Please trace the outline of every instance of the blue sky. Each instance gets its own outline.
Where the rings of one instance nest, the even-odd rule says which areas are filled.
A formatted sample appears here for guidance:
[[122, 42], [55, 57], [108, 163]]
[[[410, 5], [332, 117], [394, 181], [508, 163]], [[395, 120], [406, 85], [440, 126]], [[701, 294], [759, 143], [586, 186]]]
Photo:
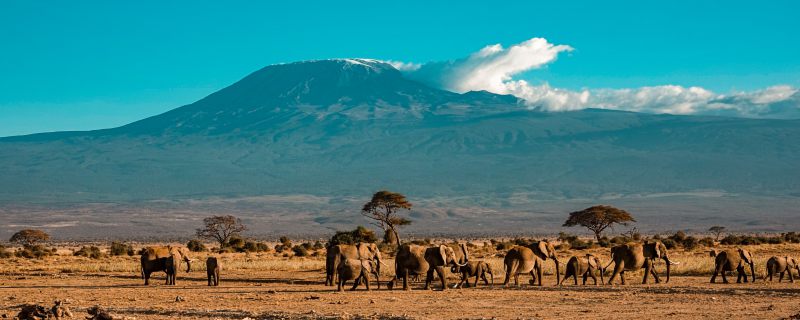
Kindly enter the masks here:
[[575, 49], [558, 55], [557, 61], [515, 76], [534, 84], [545, 82], [554, 87], [578, 91], [584, 88], [631, 88], [666, 85], [697, 86], [719, 93], [756, 90], [778, 85], [800, 87], [800, 18], [800, 2], [794, 1], [671, 1], [667, 2], [619, 1], [612, 4], [590, 1], [559, 5], [550, 3], [465, 1], [446, 3], [407, 1], [394, 3], [310, 1], [306, 2], [141, 2], [129, 3], [102, 1], [65, 2], [3, 1], [0, 5], [0, 75], [0, 136], [59, 130], [82, 130], [116, 126], [187, 104], [225, 86], [268, 64], [301, 60], [343, 57], [363, 57], [421, 63], [464, 58], [488, 45], [499, 44], [508, 47], [538, 36]]

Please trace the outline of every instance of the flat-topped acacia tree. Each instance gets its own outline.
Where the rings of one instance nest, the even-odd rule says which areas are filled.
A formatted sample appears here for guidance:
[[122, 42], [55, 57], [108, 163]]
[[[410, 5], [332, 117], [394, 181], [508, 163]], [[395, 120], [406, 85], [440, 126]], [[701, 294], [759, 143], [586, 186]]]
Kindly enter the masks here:
[[361, 212], [363, 216], [375, 221], [374, 224], [383, 229], [385, 236], [385, 240], [390, 241], [390, 236], [393, 237], [398, 247], [401, 245], [400, 237], [396, 229], [400, 226], [411, 224], [411, 220], [397, 215], [397, 212], [402, 209], [406, 210], [410, 210], [412, 205], [402, 194], [384, 190], [375, 193], [370, 201], [364, 204]]
[[8, 241], [14, 243], [18, 243], [24, 246], [32, 246], [40, 242], [44, 242], [49, 240], [50, 238], [49, 234], [41, 230], [31, 229], [25, 229], [14, 233]]
[[569, 217], [563, 225], [565, 227], [570, 227], [579, 225], [585, 227], [593, 232], [598, 242], [601, 240], [601, 234], [605, 229], [614, 224], [619, 224], [626, 225], [630, 222], [637, 222], [629, 213], [624, 210], [605, 205], [597, 205], [579, 211], [571, 212]]

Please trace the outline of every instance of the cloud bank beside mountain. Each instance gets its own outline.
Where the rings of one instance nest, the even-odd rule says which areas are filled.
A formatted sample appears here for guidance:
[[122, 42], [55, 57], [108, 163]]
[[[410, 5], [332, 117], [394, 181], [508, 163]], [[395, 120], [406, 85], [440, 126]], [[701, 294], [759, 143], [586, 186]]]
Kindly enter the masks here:
[[456, 92], [478, 91], [483, 90], [500, 94], [510, 94], [525, 100], [530, 108], [551, 111], [564, 111], [595, 108], [654, 113], [713, 115], [755, 118], [782, 118], [791, 119], [800, 118], [800, 93], [798, 89], [787, 85], [780, 85], [749, 92], [716, 93], [701, 87], [686, 87], [678, 85], [666, 85], [623, 89], [591, 88], [578, 91], [552, 87], [548, 83], [534, 84], [514, 77], [526, 72], [541, 68], [557, 60], [559, 54], [574, 50], [571, 46], [553, 44], [543, 38], [533, 38], [507, 48], [499, 44], [487, 46], [465, 58], [449, 61], [423, 63], [389, 61], [397, 68], [411, 78], [436, 87]]

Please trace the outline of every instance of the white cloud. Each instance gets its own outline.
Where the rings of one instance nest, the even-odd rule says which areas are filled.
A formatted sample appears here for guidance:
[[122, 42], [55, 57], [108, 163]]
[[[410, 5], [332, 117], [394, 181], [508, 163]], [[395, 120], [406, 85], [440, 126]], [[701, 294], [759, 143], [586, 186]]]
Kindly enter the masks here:
[[704, 88], [668, 85], [623, 89], [585, 89], [578, 91], [555, 88], [546, 83], [538, 85], [514, 78], [521, 73], [540, 68], [555, 61], [559, 53], [573, 51], [572, 47], [565, 45], [555, 45], [542, 38], [534, 38], [506, 48], [499, 44], [487, 46], [465, 58], [453, 61], [419, 64], [388, 61], [409, 77], [440, 88], [456, 92], [478, 91], [483, 90], [500, 94], [511, 94], [525, 100], [529, 108], [550, 111], [566, 111], [593, 108], [609, 109], [651, 113], [696, 114], [749, 117], [800, 118], [800, 94], [797, 89], [790, 86], [776, 86], [752, 92], [735, 92], [727, 94], [718, 94]]

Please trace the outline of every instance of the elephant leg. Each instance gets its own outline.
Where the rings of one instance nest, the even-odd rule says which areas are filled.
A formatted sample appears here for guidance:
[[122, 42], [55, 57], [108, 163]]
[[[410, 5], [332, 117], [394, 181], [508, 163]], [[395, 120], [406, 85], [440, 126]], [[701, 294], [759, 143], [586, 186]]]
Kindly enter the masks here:
[[[593, 271], [594, 270], [590, 270], [588, 271], [589, 277], [590, 275], [593, 280], [595, 286], [599, 285], [598, 284], [598, 281], [596, 276]], [[585, 282], [584, 280], [584, 284], [585, 286]]]
[[519, 275], [520, 274], [516, 273], [514, 275], [514, 285], [517, 287], [519, 287], [519, 283], [518, 281]]
[[340, 278], [338, 280], [338, 285], [337, 290], [338, 292], [342, 292], [344, 291], [343, 288], [345, 281]]
[[710, 280], [710, 283], [715, 283], [716, 278], [721, 271], [722, 269], [720, 265], [716, 265], [715, 268]]
[[624, 265], [624, 261], [618, 261], [620, 262], [615, 262], [615, 266], [611, 276], [609, 279], [608, 284], [612, 285], [615, 278], [616, 278], [619, 274], [621, 278], [621, 273], [623, 269]]
[[367, 291], [370, 291], [370, 288], [368, 274], [365, 274], [364, 277], [364, 281], [365, 287]]
[[463, 273], [460, 278], [461, 278], [459, 282], [455, 287], [456, 288], [461, 288], [465, 281], [466, 281], [468, 286], [469, 282], [467, 279], [467, 274], [465, 273]]
[[623, 285], [627, 284], [625, 282], [625, 272], [624, 270], [620, 272], [620, 276], [621, 284]]
[[781, 271], [779, 275], [779, 283], [783, 281], [782, 280], [784, 277], [785, 272], [783, 271]]
[[440, 279], [443, 292], [446, 288], [446, 277], [444, 269], [444, 267], [440, 266], [438, 267], [436, 267], [435, 270], [436, 273]]
[[[473, 288], [477, 288], [478, 287], [478, 283], [481, 277], [481, 273], [476, 273], [475, 278], [475, 280], [472, 286]], [[468, 285], [468, 282], [467, 283]]]
[[791, 269], [787, 269], [788, 277], [789, 280], [792, 284], [794, 281], [794, 280], [793, 276], [792, 271]]
[[532, 278], [530, 281], [531, 286], [536, 284], [536, 281], [535, 268], [530, 271], [530, 274]]
[[653, 265], [651, 265], [651, 274], [652, 274], [655, 281], [655, 283], [660, 283], [660, 279], [657, 272], [656, 273], [655, 266]]
[[486, 286], [489, 286], [490, 284], [486, 276], [486, 273], [482, 274], [481, 276]]
[[643, 278], [642, 284], [647, 284], [648, 277], [651, 273], [652, 269], [652, 263], [648, 258], [647, 260], [646, 258], [644, 268], [645, 266], [645, 270]]
[[360, 275], [352, 282], [354, 282], [352, 287], [351, 287], [350, 291], [355, 291], [360, 284], [361, 280], [361, 275]]
[[582, 285], [584, 285], [585, 286], [588, 279], [588, 272], [585, 272], [582, 276]]
[[536, 271], [538, 279], [538, 286], [542, 286], [542, 268], [537, 266]]
[[219, 275], [219, 271], [217, 271], [219, 270], [215, 271], [214, 284], [214, 286], [219, 286], [219, 282], [220, 280]]
[[149, 285], [149, 281], [151, 273], [149, 272], [143, 272], [144, 276], [143, 275], [144, 279], [144, 283], [145, 285]]
[[433, 280], [435, 269], [433, 268], [429, 268], [426, 274], [425, 286], [424, 287], [425, 290], [429, 289], [430, 285]]
[[410, 290], [409, 286], [408, 288], [408, 283], [409, 271], [406, 267], [406, 269], [404, 269], [403, 280], [403, 290]]
[[[743, 268], [744, 267], [738, 267], [737, 270], [737, 283], [741, 283], [741, 280], [744, 275]], [[747, 280], [745, 275], [745, 281]]]

